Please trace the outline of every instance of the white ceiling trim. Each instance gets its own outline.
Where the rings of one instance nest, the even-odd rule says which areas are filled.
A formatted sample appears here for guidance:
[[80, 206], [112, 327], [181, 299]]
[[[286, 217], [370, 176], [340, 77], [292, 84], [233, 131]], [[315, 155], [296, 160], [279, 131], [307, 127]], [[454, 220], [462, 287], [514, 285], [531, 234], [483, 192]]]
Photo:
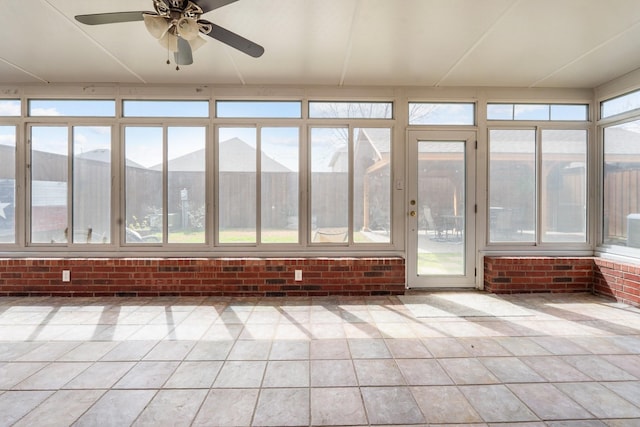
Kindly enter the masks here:
[[500, 15], [475, 42], [465, 52], [433, 86], [437, 87], [441, 86], [448, 77], [457, 69], [459, 65], [469, 57], [474, 51], [488, 36], [505, 17], [517, 6], [518, 6], [521, 1], [522, 0], [518, 0], [511, 3]]
[[43, 78], [9, 61], [4, 58], [0, 57], [0, 61], [19, 71], [32, 77], [44, 83], [50, 83], [50, 82]]
[[350, 63], [353, 44], [354, 33], [359, 15], [361, 0], [357, 0], [356, 4], [354, 8], [349, 31], [349, 35], [347, 43], [343, 65], [339, 82], [339, 86], [344, 86], [344, 84], [349, 66]]
[[147, 83], [147, 81], [142, 77], [121, 61], [112, 53], [104, 46], [93, 38], [87, 33], [78, 25], [70, 18], [65, 15], [65, 14], [52, 4], [51, 5], [50, 0], [42, 0], [43, 3], [56, 13], [63, 19], [67, 22], [76, 30], [97, 47], [107, 55], [119, 65], [142, 83]]
[[612, 43], [616, 40], [640, 26], [640, 21], [637, 21], [632, 25], [627, 28], [614, 36], [608, 39], [589, 50], [578, 56], [561, 67], [558, 68], [551, 73], [544, 77], [536, 81], [528, 87], [536, 87], [541, 84], [546, 80], [551, 78], [556, 75], [573, 65], [590, 55]]

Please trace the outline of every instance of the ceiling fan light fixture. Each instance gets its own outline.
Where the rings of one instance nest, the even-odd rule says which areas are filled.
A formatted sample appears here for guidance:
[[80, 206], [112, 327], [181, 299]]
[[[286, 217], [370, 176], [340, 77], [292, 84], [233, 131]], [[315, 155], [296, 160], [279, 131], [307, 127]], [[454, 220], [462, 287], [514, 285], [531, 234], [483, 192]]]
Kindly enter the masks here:
[[205, 44], [206, 44], [206, 40], [200, 37], [197, 37], [191, 40], [188, 40], [189, 44], [191, 47], [192, 51], [195, 51], [201, 47]]
[[179, 36], [184, 39], [189, 41], [197, 38], [200, 30], [197, 20], [192, 18], [186, 17], [182, 17], [177, 21], [176, 26], [176, 30]]
[[144, 13], [143, 17], [146, 29], [153, 37], [157, 39], [161, 39], [165, 34], [170, 27], [170, 25], [164, 17], [157, 15]]
[[178, 52], [178, 37], [169, 31], [167, 31], [158, 41], [162, 47], [172, 52]]

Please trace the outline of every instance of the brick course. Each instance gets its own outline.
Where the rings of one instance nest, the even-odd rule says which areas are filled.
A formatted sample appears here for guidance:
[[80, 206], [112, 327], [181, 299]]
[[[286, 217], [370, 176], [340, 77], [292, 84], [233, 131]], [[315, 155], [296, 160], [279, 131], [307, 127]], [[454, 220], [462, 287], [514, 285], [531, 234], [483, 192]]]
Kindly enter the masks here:
[[486, 291], [494, 293], [575, 292], [588, 292], [611, 297], [619, 301], [640, 307], [640, 266], [595, 257], [484, 257], [484, 287]]
[[[110, 296], [117, 295], [140, 296], [183, 295], [242, 296], [316, 296], [339, 295], [380, 295], [403, 294], [405, 290], [405, 263], [403, 258], [335, 258], [273, 259], [179, 259], [175, 258], [159, 259], [66, 259], [0, 259], [0, 296], [46, 295], [51, 296]], [[294, 281], [294, 272], [297, 268], [303, 270], [303, 281]], [[71, 282], [62, 282], [62, 270], [70, 270]]]

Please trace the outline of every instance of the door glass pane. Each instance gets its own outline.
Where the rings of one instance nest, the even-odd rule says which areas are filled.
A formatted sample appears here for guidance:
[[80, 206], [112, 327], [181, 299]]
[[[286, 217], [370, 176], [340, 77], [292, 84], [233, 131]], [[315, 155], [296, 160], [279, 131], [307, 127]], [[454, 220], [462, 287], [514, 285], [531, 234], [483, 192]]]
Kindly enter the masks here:
[[535, 202], [536, 198], [535, 165], [535, 149], [536, 141], [535, 130], [491, 130], [489, 145], [489, 237], [491, 242], [535, 242]]
[[255, 128], [220, 128], [219, 133], [219, 174], [218, 183], [219, 243], [255, 243], [257, 238], [256, 233], [256, 224], [257, 214], [256, 197], [257, 149]]
[[[0, 244], [5, 243], [15, 243], [15, 238], [15, 162], [16, 140], [16, 126], [0, 126]], [[0, 107], [2, 106], [0, 101]]]
[[354, 193], [353, 200], [354, 210], [353, 219], [354, 223], [353, 240], [357, 243], [389, 243], [391, 239], [390, 233], [391, 227], [390, 219], [391, 215], [391, 171], [390, 167], [391, 157], [391, 128], [356, 128], [354, 132]]
[[586, 242], [586, 168], [587, 130], [542, 130], [541, 203], [541, 239], [545, 242]]
[[206, 243], [205, 233], [206, 215], [205, 189], [206, 141], [206, 127], [168, 127], [167, 165], [168, 171], [168, 211], [167, 218], [169, 243]]
[[261, 243], [299, 243], [299, 237], [299, 143], [299, 127], [289, 128], [261, 128]]
[[464, 275], [465, 267], [465, 143], [452, 141], [418, 141], [418, 195], [415, 207], [418, 212], [419, 235], [418, 240], [417, 269], [418, 275]]
[[87, 127], [73, 127], [73, 149], [74, 153], [73, 176], [73, 242], [103, 244], [110, 243], [111, 204], [111, 127]]
[[126, 127], [125, 132], [126, 192], [126, 243], [155, 243], [163, 241], [163, 195], [162, 182], [163, 160], [163, 130], [159, 127]]
[[33, 127], [31, 131], [32, 146], [31, 157], [31, 241], [35, 243], [67, 243], [68, 229], [68, 127]]
[[349, 161], [348, 140], [348, 128], [312, 128], [311, 133], [311, 232], [310, 240], [315, 243], [340, 243], [347, 242], [348, 236]]

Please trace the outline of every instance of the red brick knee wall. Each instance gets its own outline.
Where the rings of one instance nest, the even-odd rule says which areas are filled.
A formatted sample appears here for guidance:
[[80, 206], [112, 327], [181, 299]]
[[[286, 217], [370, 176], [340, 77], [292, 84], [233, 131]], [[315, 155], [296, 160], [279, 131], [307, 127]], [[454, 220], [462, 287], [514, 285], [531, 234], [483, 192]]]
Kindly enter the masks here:
[[640, 307], [640, 266], [600, 258], [586, 257], [484, 257], [484, 287], [486, 291], [494, 293], [568, 292], [589, 292], [614, 298], [619, 301]]
[[520, 293], [543, 292], [593, 292], [593, 258], [569, 257], [484, 257], [484, 287], [486, 291], [494, 293]]
[[614, 297], [618, 301], [638, 306], [640, 306], [640, 266], [622, 263], [600, 258], [594, 258], [594, 292], [598, 294]]
[[[405, 290], [405, 263], [403, 258], [355, 258], [259, 259], [99, 259], [0, 259], [0, 296], [25, 296], [38, 295], [61, 296], [110, 296], [115, 295], [138, 296], [181, 295], [253, 296], [315, 296], [338, 295], [380, 295], [403, 294]], [[62, 270], [70, 270], [70, 282], [62, 282]], [[294, 270], [302, 270], [303, 281], [295, 281]]]

